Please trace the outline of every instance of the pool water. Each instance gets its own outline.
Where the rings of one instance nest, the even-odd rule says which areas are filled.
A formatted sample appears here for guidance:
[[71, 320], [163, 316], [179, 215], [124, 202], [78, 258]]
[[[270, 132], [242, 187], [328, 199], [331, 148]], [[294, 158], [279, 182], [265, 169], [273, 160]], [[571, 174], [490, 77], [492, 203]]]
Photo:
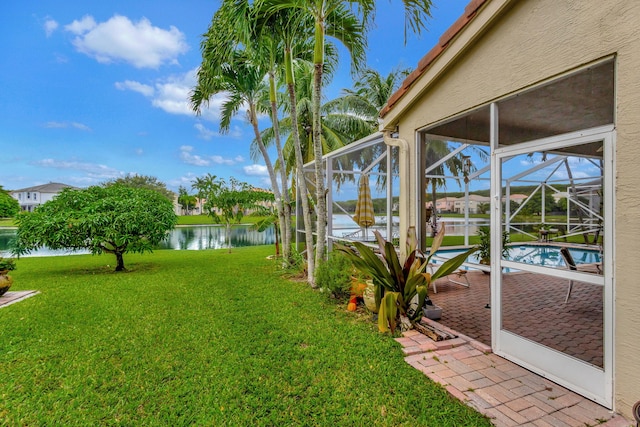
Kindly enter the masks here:
[[[511, 261], [550, 267], [567, 267], [560, 253], [560, 247], [556, 246], [534, 245], [520, 245], [518, 246], [511, 246], [509, 252], [507, 259]], [[576, 264], [582, 264], [601, 263], [601, 258], [600, 253], [595, 250], [569, 247], [569, 250]], [[437, 256], [448, 259], [463, 252], [462, 250], [440, 250], [436, 252]], [[466, 261], [471, 264], [479, 264], [479, 260], [476, 254], [472, 254]]]

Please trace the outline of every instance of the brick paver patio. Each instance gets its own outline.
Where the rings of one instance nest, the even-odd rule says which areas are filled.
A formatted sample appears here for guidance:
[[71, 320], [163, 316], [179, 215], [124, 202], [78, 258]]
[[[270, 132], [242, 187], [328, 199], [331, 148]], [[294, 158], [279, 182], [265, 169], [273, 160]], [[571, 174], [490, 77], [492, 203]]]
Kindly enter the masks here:
[[[471, 286], [466, 288], [441, 279], [437, 284], [438, 294], [430, 293], [431, 300], [443, 308], [443, 316], [438, 322], [423, 319], [455, 334], [459, 338], [436, 342], [416, 331], [409, 331], [396, 340], [401, 343], [408, 363], [444, 387], [451, 394], [491, 418], [495, 426], [586, 426], [625, 427], [633, 425], [630, 421], [591, 401], [492, 353], [490, 324], [491, 310], [484, 307], [489, 301], [489, 288], [490, 276], [479, 272], [469, 272], [468, 277]], [[515, 273], [505, 280], [504, 328], [597, 365], [602, 365], [602, 287], [576, 282], [569, 304], [564, 304], [568, 281], [526, 273]]]

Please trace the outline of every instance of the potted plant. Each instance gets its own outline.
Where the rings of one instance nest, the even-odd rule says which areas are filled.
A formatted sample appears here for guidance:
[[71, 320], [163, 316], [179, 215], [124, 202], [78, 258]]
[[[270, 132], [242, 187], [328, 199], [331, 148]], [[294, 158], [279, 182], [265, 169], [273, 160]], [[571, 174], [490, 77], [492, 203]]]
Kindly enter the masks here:
[[417, 247], [417, 239], [414, 227], [410, 227], [408, 231], [406, 258], [400, 260], [392, 243], [384, 240], [378, 231], [374, 232], [378, 243], [380, 256], [375, 253], [373, 249], [359, 242], [354, 242], [355, 249], [344, 245], [336, 244], [337, 250], [342, 251], [358, 270], [373, 279], [376, 306], [378, 310], [378, 327], [381, 332], [389, 331], [394, 332], [399, 318], [403, 329], [409, 329], [421, 318], [423, 306], [427, 297], [428, 288], [432, 281], [452, 273], [464, 262], [469, 255], [476, 251], [475, 247], [446, 261], [432, 274], [426, 272], [426, 268], [433, 256], [440, 246], [444, 235], [444, 227], [436, 234], [430, 251], [428, 255], [423, 254]]
[[6, 258], [0, 257], [0, 296], [7, 292], [13, 283], [13, 279], [8, 275], [8, 272], [16, 269], [15, 261], [11, 258]]
[[[478, 232], [480, 239], [478, 246], [478, 255], [479, 263], [485, 265], [490, 265], [491, 251], [491, 237], [490, 228], [486, 226], [481, 226], [483, 227], [479, 227]], [[510, 248], [508, 245], [510, 242], [510, 238], [509, 233], [505, 230], [502, 234], [502, 256], [507, 257], [509, 253]]]

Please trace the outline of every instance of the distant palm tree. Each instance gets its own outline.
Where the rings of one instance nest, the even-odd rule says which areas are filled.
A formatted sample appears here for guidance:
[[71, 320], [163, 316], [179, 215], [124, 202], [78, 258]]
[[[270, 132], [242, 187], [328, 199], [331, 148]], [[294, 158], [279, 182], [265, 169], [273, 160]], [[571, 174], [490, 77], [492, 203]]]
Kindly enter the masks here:
[[266, 72], [264, 64], [254, 62], [246, 52], [235, 50], [231, 54], [226, 63], [216, 65], [217, 69], [213, 73], [206, 69], [209, 64], [203, 63], [196, 86], [193, 90], [191, 100], [195, 110], [199, 111], [201, 105], [206, 102], [215, 94], [223, 93], [227, 94], [227, 99], [223, 102], [221, 111], [220, 128], [222, 132], [228, 131], [232, 117], [236, 115], [240, 108], [246, 106], [247, 110], [247, 119], [251, 123], [259, 150], [262, 154], [268, 171], [275, 197], [281, 199], [275, 172], [267, 150], [262, 140], [258, 124], [258, 101], [262, 92], [269, 90], [264, 79]]
[[[436, 175], [433, 177], [426, 178], [426, 187], [431, 187], [431, 193], [432, 205], [430, 222], [433, 236], [437, 233], [437, 225], [438, 221], [436, 205], [437, 189], [441, 187], [446, 187], [446, 179], [441, 177], [446, 175], [455, 177], [458, 182], [462, 179], [466, 178], [465, 173], [475, 171], [475, 168], [471, 163], [468, 170], [465, 169], [465, 163], [468, 158], [460, 152], [447, 160], [430, 171], [428, 175]], [[426, 141], [423, 155], [425, 156], [427, 168], [428, 167], [451, 153], [453, 149], [449, 142], [441, 140], [430, 140]], [[473, 145], [469, 147], [483, 160], [488, 157], [486, 152], [478, 146]]]
[[403, 79], [410, 73], [409, 69], [392, 70], [385, 78], [376, 70], [368, 68], [358, 75], [353, 89], [343, 89], [343, 95], [326, 103], [323, 108], [353, 117], [359, 125], [365, 123], [369, 126], [365, 129], [355, 128], [354, 141], [377, 131], [379, 124], [378, 120], [380, 112], [390, 97], [399, 87]]

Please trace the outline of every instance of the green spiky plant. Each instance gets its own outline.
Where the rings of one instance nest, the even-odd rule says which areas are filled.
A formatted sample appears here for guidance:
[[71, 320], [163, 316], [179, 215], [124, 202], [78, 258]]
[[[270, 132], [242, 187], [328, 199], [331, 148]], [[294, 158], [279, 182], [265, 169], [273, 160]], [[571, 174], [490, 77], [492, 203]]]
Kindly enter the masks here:
[[428, 255], [423, 254], [417, 247], [417, 238], [415, 228], [410, 226], [408, 232], [406, 256], [404, 260], [400, 260], [392, 243], [384, 240], [378, 231], [374, 232], [378, 241], [380, 256], [376, 254], [374, 250], [359, 242], [354, 242], [355, 249], [340, 244], [336, 244], [337, 249], [343, 252], [349, 258], [356, 268], [364, 274], [372, 277], [375, 288], [375, 297], [378, 310], [378, 327], [381, 332], [395, 331], [399, 317], [406, 327], [410, 327], [421, 318], [421, 310], [427, 296], [429, 285], [435, 280], [450, 274], [460, 267], [467, 257], [477, 250], [476, 246], [444, 262], [433, 274], [426, 271], [431, 259], [440, 246], [444, 235], [444, 227], [440, 228], [434, 239]]

